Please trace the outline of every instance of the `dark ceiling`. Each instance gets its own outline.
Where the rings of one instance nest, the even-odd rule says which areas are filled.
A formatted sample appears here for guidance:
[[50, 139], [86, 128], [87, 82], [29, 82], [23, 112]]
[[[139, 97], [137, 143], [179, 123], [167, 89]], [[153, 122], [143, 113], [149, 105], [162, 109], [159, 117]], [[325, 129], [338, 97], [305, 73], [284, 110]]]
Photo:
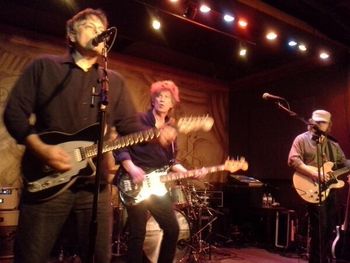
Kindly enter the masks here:
[[[186, 19], [183, 15], [190, 5], [194, 11], [200, 0], [179, 0], [178, 8], [167, 0], [31, 0], [2, 0], [0, 4], [0, 23], [47, 35], [64, 39], [65, 33], [65, 21], [73, 15], [76, 11], [87, 7], [100, 8], [106, 11], [110, 21], [110, 25], [118, 28], [117, 42], [112, 49], [117, 52], [157, 62], [165, 65], [227, 81], [231, 81], [266, 70], [273, 69], [287, 65], [294, 65], [306, 61], [313, 61], [319, 64], [316, 54], [321, 47], [332, 51], [333, 61], [348, 59], [350, 40], [350, 0], [342, 0], [207, 0], [213, 11], [210, 16], [205, 17], [198, 12], [193, 17], [189, 12]], [[219, 19], [226, 10], [232, 11], [235, 16], [247, 18], [249, 25], [247, 30], [241, 30], [235, 25], [228, 27]], [[309, 48], [305, 55], [286, 47], [286, 41], [291, 36], [306, 43]], [[272, 27], [281, 33], [276, 44], [272, 44], [263, 39], [266, 29]], [[151, 15], [157, 15], [162, 21], [162, 32], [156, 32], [150, 28], [150, 19]], [[243, 45], [248, 47], [248, 55], [246, 59], [239, 58], [237, 54], [238, 48]]]

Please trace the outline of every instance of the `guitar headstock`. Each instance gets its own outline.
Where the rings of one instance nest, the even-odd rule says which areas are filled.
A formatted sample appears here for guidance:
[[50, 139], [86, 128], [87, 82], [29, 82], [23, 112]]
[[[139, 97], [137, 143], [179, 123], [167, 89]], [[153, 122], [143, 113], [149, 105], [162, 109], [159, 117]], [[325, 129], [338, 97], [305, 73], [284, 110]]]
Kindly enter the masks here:
[[225, 162], [224, 166], [225, 170], [230, 172], [233, 173], [239, 170], [241, 170], [246, 171], [248, 168], [248, 164], [244, 157], [240, 157], [240, 159], [239, 160], [231, 159], [227, 159]]
[[211, 129], [214, 123], [214, 119], [208, 115], [203, 115], [205, 116], [201, 116], [193, 117], [194, 116], [188, 117], [183, 117], [178, 120], [177, 124], [177, 128], [180, 133], [188, 134], [186, 133], [202, 130], [207, 132]]

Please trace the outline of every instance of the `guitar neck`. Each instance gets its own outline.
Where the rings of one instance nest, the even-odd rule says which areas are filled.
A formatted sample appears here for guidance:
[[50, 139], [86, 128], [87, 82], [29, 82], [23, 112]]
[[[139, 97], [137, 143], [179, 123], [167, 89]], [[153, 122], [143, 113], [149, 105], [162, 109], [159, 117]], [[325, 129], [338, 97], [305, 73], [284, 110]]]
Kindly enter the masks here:
[[[149, 129], [139, 132], [130, 134], [119, 138], [111, 142], [105, 142], [103, 148], [103, 153], [105, 153], [114, 150], [126, 147], [131, 146], [138, 143], [145, 142], [149, 141], [160, 136], [160, 131], [156, 128], [151, 128], [153, 129]], [[96, 156], [97, 154], [97, 143], [92, 145], [84, 148], [85, 158], [92, 158]]]
[[[161, 176], [160, 180], [164, 183], [176, 180], [184, 179], [192, 177], [202, 170], [202, 168], [200, 169], [196, 169], [185, 172], [172, 172], [166, 175]], [[208, 173], [212, 173], [225, 170], [225, 165], [220, 165], [216, 166], [209, 167], [205, 168], [207, 169]]]
[[336, 179], [338, 176], [344, 175], [342, 174], [345, 174], [350, 171], [350, 168], [346, 167], [343, 167], [343, 168], [333, 171], [333, 175]]
[[[135, 133], [119, 138], [112, 142], [105, 142], [103, 148], [103, 153], [122, 148], [130, 146], [142, 142], [146, 142], [151, 140], [160, 136], [160, 130], [156, 128], [152, 128], [139, 132]], [[202, 117], [186, 117], [180, 118], [176, 125], [177, 131], [181, 133], [187, 133], [192, 131], [196, 131], [200, 130], [209, 131], [213, 125], [214, 121], [209, 115]], [[88, 146], [80, 150], [82, 151], [83, 159], [95, 157], [97, 154], [97, 146], [95, 143], [94, 145]]]

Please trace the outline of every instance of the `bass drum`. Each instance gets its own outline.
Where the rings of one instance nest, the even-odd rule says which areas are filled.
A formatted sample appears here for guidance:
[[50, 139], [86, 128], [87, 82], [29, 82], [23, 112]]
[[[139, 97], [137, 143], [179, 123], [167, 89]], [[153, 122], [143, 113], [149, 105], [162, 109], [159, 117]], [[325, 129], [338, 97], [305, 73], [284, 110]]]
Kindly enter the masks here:
[[[146, 230], [146, 235], [143, 248], [145, 254], [148, 259], [151, 263], [156, 263], [158, 259], [163, 233], [155, 219], [151, 216], [147, 221]], [[173, 263], [178, 262], [183, 258], [189, 253], [189, 246], [186, 245], [190, 238], [191, 234], [190, 225], [188, 220], [184, 213], [179, 210], [175, 209], [175, 213], [179, 224], [180, 229], [175, 258]]]
[[176, 185], [172, 187], [171, 187], [169, 193], [170, 191], [170, 196], [176, 208], [181, 209], [183, 209], [191, 205], [191, 195], [189, 194], [189, 190], [185, 187], [181, 185]]

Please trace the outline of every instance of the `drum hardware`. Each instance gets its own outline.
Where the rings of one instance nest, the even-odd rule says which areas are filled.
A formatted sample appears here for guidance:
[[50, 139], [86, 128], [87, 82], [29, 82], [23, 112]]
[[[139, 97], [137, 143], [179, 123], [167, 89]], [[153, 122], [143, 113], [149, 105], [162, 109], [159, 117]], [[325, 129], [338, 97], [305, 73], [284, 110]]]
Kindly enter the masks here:
[[[189, 249], [189, 253], [179, 260], [178, 262], [199, 262], [200, 258], [204, 258], [207, 254], [210, 260], [211, 258], [211, 251], [212, 247], [211, 243], [206, 241], [209, 240], [211, 235], [213, 222], [219, 218], [208, 210], [206, 210], [210, 215], [207, 222], [203, 225], [202, 207], [200, 208], [197, 225], [197, 231], [191, 235], [189, 241], [184, 241], [180, 244], [183, 246], [187, 246]], [[208, 230], [207, 237], [206, 235], [206, 240], [203, 239], [203, 231]]]
[[125, 222], [125, 216], [126, 210], [122, 204], [121, 201], [118, 206], [114, 208], [114, 226], [113, 233], [112, 252], [112, 256], [117, 257], [123, 256], [126, 255], [127, 251], [126, 236], [127, 234], [125, 230], [124, 232]]
[[[187, 213], [191, 222], [192, 229], [197, 230], [191, 236], [188, 242], [182, 242], [181, 246], [187, 246], [189, 249], [189, 254], [180, 259], [178, 262], [199, 262], [199, 260], [207, 255], [211, 260], [211, 251], [213, 247], [210, 241], [211, 236], [212, 232], [212, 223], [218, 219], [217, 215], [222, 213], [213, 209], [208, 206], [209, 204], [207, 200], [209, 199], [206, 189], [201, 193], [203, 194], [199, 196], [194, 186], [187, 189], [190, 193], [191, 198], [193, 205], [186, 208]], [[207, 230], [207, 234], [205, 240], [203, 237], [204, 231]]]
[[[197, 262], [207, 256], [211, 259], [212, 250], [216, 248], [210, 242], [212, 231], [212, 223], [217, 220], [219, 215], [224, 213], [209, 207], [208, 201], [209, 197], [205, 189], [199, 196], [194, 185], [189, 185], [185, 186], [180, 184], [168, 190], [172, 195], [174, 203], [176, 216], [179, 223], [180, 231], [174, 263], [179, 262], [188, 263], [193, 262]], [[125, 222], [125, 207], [120, 203], [116, 208], [114, 228], [117, 228], [113, 235], [112, 252], [112, 256], [121, 256], [126, 255], [127, 249], [126, 241], [128, 237], [123, 222]], [[146, 235], [144, 245], [144, 251], [149, 260], [156, 262], [160, 247], [160, 243], [162, 236], [162, 232], [154, 218], [151, 215], [147, 222], [146, 229]]]

